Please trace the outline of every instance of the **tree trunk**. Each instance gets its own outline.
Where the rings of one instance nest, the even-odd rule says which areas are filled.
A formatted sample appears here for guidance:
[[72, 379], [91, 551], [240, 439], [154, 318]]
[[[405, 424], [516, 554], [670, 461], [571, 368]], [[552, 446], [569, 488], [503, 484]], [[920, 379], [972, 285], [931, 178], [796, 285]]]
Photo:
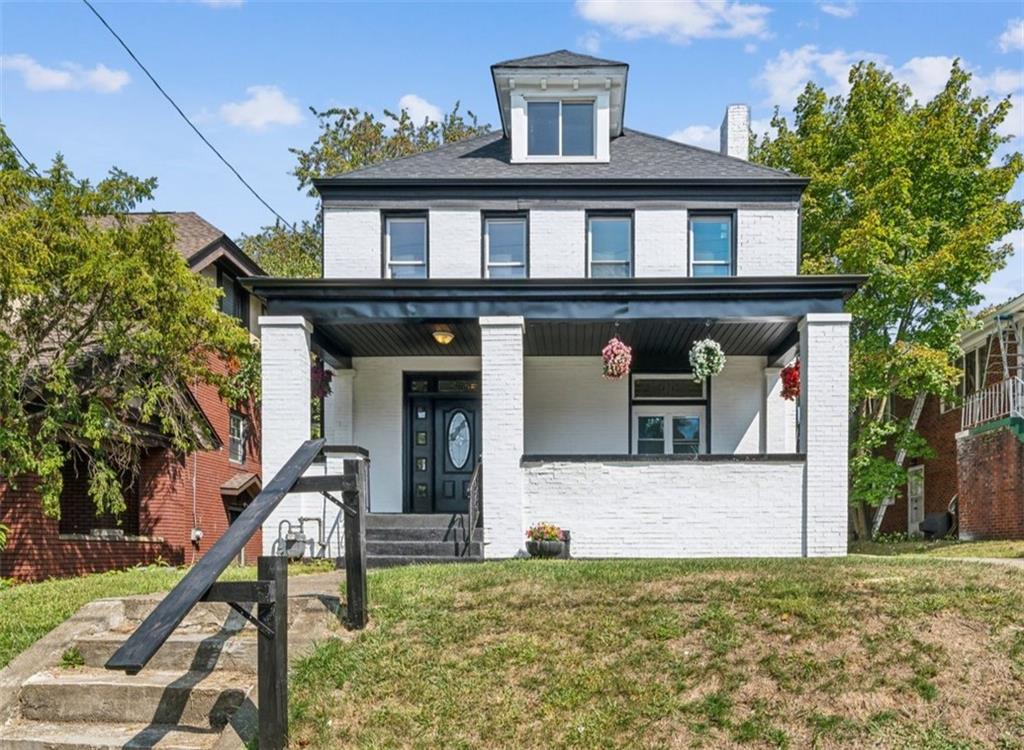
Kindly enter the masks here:
[[[917, 393], [904, 437], [915, 429], [923, 409], [927, 393]], [[895, 502], [895, 494], [891, 494], [887, 501], [879, 505], [875, 512], [871, 527], [870, 537], [874, 538], [878, 533], [884, 519], [886, 508]], [[906, 448], [899, 448], [895, 458], [895, 463], [901, 467], [906, 459]]]
[[856, 502], [853, 506], [853, 521], [855, 534], [858, 540], [863, 540], [867, 539], [867, 517], [865, 505], [861, 502]]

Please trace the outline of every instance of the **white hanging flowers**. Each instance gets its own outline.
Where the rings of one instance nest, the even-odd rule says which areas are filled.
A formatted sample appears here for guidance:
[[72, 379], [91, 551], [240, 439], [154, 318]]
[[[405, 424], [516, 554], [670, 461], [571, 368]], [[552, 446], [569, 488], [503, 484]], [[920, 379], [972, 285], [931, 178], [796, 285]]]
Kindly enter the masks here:
[[701, 382], [710, 377], [718, 375], [724, 367], [726, 360], [724, 353], [719, 343], [712, 339], [708, 338], [694, 342], [689, 354], [689, 360], [695, 380]]

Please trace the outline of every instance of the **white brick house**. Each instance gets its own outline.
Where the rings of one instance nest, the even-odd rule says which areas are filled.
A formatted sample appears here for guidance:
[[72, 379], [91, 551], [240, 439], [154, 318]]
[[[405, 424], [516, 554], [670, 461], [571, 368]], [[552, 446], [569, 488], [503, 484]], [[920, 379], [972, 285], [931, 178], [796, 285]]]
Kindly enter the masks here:
[[[372, 514], [465, 514], [471, 478], [482, 465], [483, 556], [496, 559], [522, 554], [526, 528], [542, 520], [570, 529], [574, 556], [785, 556], [846, 554], [849, 317], [842, 311], [859, 278], [799, 275], [801, 177], [748, 163], [748, 110], [731, 104], [723, 122], [720, 154], [626, 129], [623, 125], [627, 65], [561, 51], [492, 65], [502, 129], [430, 152], [315, 181], [323, 202], [324, 274], [318, 280], [254, 279], [247, 285], [267, 303], [263, 340], [263, 464], [269, 478], [310, 432], [309, 355], [316, 350], [334, 371], [333, 391], [323, 406], [327, 443], [368, 449]], [[724, 371], [703, 385], [692, 380], [687, 354], [694, 339], [718, 340], [728, 357]], [[633, 347], [633, 372], [618, 381], [602, 378], [600, 350], [614, 334]], [[321, 498], [297, 495], [285, 501], [263, 531], [268, 551], [276, 541], [280, 521], [321, 514]], [[799, 403], [781, 399], [780, 369], [800, 355], [803, 381]]]

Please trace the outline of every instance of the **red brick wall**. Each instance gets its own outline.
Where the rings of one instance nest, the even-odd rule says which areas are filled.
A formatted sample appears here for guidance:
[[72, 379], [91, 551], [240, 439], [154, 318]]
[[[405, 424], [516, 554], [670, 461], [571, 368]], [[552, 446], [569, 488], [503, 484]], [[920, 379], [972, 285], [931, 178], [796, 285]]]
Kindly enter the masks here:
[[[44, 517], [33, 478], [21, 478], [17, 490], [0, 482], [0, 522], [12, 528], [7, 549], [0, 554], [0, 576], [29, 580], [77, 575], [127, 567], [160, 559], [173, 564], [191, 564], [209, 550], [228, 526], [227, 508], [219, 487], [237, 472], [261, 473], [259, 450], [260, 442], [258, 409], [250, 408], [240, 410], [249, 416], [251, 426], [244, 465], [228, 461], [229, 409], [212, 386], [202, 385], [191, 390], [223, 444], [218, 450], [199, 452], [183, 458], [165, 450], [153, 451], [144, 457], [139, 478], [138, 535], [121, 540], [86, 539], [61, 537], [59, 521]], [[76, 524], [85, 525], [92, 503], [84, 493], [84, 483], [72, 482], [64, 504], [66, 511], [74, 514]], [[245, 560], [253, 563], [262, 550], [261, 534], [257, 533], [246, 547]], [[190, 542], [194, 499], [195, 525], [203, 530], [203, 538], [197, 545]], [[134, 519], [128, 520], [126, 532], [133, 532]]]
[[1008, 425], [959, 439], [960, 537], [964, 539], [1024, 539], [1024, 441]]

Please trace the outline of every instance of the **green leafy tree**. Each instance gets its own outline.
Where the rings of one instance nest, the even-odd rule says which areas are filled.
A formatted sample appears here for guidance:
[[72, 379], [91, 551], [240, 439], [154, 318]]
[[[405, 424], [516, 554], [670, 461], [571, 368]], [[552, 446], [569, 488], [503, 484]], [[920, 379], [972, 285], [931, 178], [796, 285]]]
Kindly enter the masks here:
[[[85, 463], [89, 493], [98, 511], [119, 514], [125, 509], [121, 480], [135, 474], [144, 447], [158, 443], [186, 453], [205, 445], [209, 436], [187, 392], [188, 384], [211, 383], [233, 402], [253, 396], [252, 362], [257, 354], [245, 329], [218, 311], [218, 290], [191, 271], [174, 247], [174, 229], [165, 219], [129, 220], [124, 215], [153, 194], [155, 179], [140, 180], [115, 169], [97, 184], [76, 180], [59, 155], [45, 173], [22, 167], [10, 140], [0, 125], [0, 466], [0, 478], [14, 486], [32, 474], [38, 477], [44, 512], [59, 516], [62, 468], [73, 451]], [[228, 362], [227, 375], [214, 365], [216, 357]]]
[[[476, 116], [470, 111], [464, 118], [457, 104], [438, 121], [427, 119], [418, 125], [404, 108], [399, 114], [386, 110], [382, 119], [356, 108], [333, 108], [322, 111], [309, 107], [318, 122], [320, 134], [308, 149], [290, 149], [298, 161], [292, 174], [298, 179], [298, 188], [315, 197], [312, 181], [318, 177], [337, 175], [393, 158], [411, 155], [488, 132], [491, 127], [478, 124]], [[318, 220], [304, 223], [294, 229], [278, 224], [264, 227], [257, 233], [240, 237], [238, 244], [272, 276], [319, 277], [322, 267], [321, 228]]]
[[928, 395], [951, 398], [960, 373], [954, 365], [960, 333], [970, 324], [969, 308], [981, 302], [977, 287], [1004, 265], [1011, 248], [998, 240], [1023, 225], [1020, 202], [1006, 199], [1024, 165], [1019, 152], [995, 161], [996, 150], [1008, 140], [997, 130], [1011, 110], [1009, 99], [993, 103], [970, 92], [970, 75], [956, 62], [944, 89], [926, 103], [915, 102], [909, 89], [874, 64], [862, 63], [850, 70], [848, 96], [828, 98], [819, 86], [809, 83], [796, 104], [793, 127], [777, 110], [771, 124], [777, 132], [754, 143], [753, 160], [810, 177], [803, 201], [803, 273], [867, 274], [868, 280], [847, 307], [853, 315], [851, 361], [851, 496], [860, 533], [867, 532], [867, 509], [884, 503], [906, 479], [901, 457], [926, 454], [929, 448], [917, 434], [912, 420], [893, 416], [891, 398], [922, 400]]

